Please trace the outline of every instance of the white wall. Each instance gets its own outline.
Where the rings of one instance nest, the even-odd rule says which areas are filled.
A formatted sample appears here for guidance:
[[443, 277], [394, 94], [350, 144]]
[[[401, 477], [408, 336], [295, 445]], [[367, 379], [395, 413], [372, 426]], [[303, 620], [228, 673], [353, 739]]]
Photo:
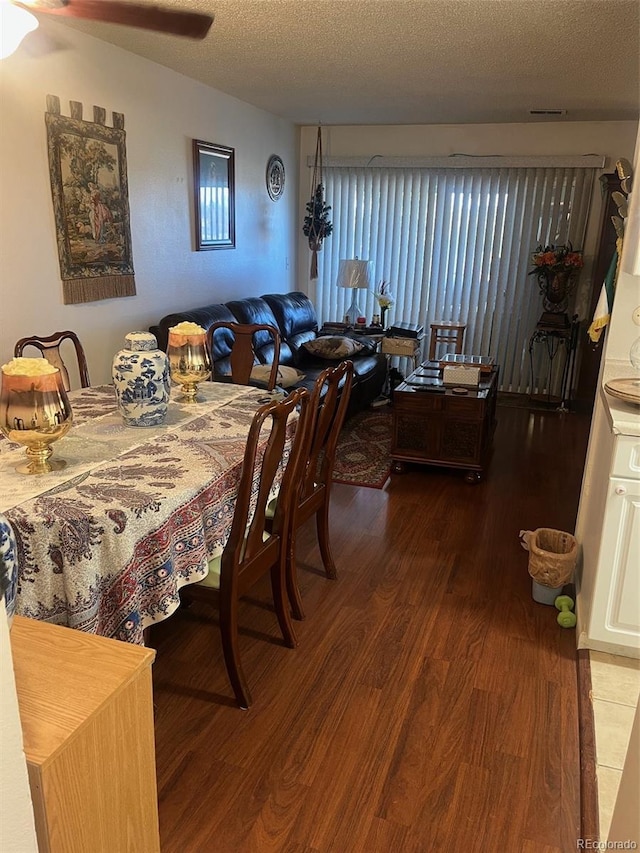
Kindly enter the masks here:
[[[535, 156], [599, 154], [608, 157], [604, 171], [613, 172], [617, 158], [624, 157], [632, 161], [638, 124], [634, 122], [540, 122], [496, 125], [477, 124], [461, 125], [382, 126], [328, 126], [323, 128], [323, 157], [394, 156], [414, 157], [445, 156], [453, 154]], [[580, 292], [588, 294], [591, 290], [591, 266], [597, 246], [597, 225], [602, 202], [600, 185], [596, 182], [591, 205], [589, 226], [584, 246], [585, 264], [580, 280]], [[317, 127], [303, 127], [301, 131], [300, 156], [300, 204], [303, 211], [310, 194], [311, 170], [307, 165], [307, 158], [315, 153]], [[309, 252], [303, 237], [299, 241], [299, 281], [308, 283], [309, 265]], [[309, 291], [313, 296], [313, 288], [307, 284]], [[322, 264], [322, 252], [318, 260]]]
[[[49, 21], [41, 29], [66, 48], [41, 56], [29, 55], [26, 44], [0, 65], [0, 364], [11, 358], [15, 341], [26, 334], [46, 334], [67, 328], [75, 330], [83, 340], [93, 383], [109, 381], [111, 360], [129, 330], [144, 329], [170, 311], [268, 292], [285, 292], [295, 288], [295, 219], [297, 215], [297, 133], [294, 125], [112, 46]], [[64, 115], [69, 115], [68, 100], [82, 101], [86, 120], [93, 117], [93, 105], [105, 107], [109, 126], [112, 111], [124, 113], [133, 251], [137, 296], [71, 306], [63, 306], [49, 177], [44, 116], [47, 94], [59, 95]], [[3, 808], [0, 842], [1, 850], [25, 853], [36, 849], [30, 798], [26, 778], [4, 606], [0, 608], [0, 731], [1, 747], [0, 798]], [[194, 252], [191, 142], [193, 137], [235, 148], [236, 184], [236, 249]], [[275, 152], [283, 158], [287, 175], [284, 198], [274, 204], [267, 195], [265, 181], [266, 160]]]
[[[0, 65], [0, 364], [11, 358], [15, 340], [29, 334], [46, 334], [69, 327], [79, 334], [86, 349], [93, 383], [109, 380], [111, 359], [128, 331], [146, 328], [171, 311], [268, 292], [284, 292], [295, 289], [295, 219], [297, 215], [297, 131], [290, 123], [99, 40], [47, 20], [43, 30], [66, 48], [40, 56], [29, 55], [26, 44]], [[68, 100], [82, 101], [85, 120], [93, 118], [93, 105], [105, 107], [109, 126], [113, 110], [125, 116], [132, 240], [137, 296], [71, 306], [63, 306], [49, 177], [44, 116], [47, 93], [60, 96], [63, 115], [69, 115]], [[191, 140], [195, 138], [235, 148], [236, 182], [236, 249], [194, 252], [192, 168]], [[274, 203], [267, 194], [265, 180], [266, 160], [275, 152], [284, 160], [287, 178], [284, 197]]]
[[0, 849], [5, 853], [35, 853], [37, 849], [34, 821], [26, 767], [23, 750], [23, 744], [10, 644], [10, 638], [5, 608], [4, 599], [0, 597]]

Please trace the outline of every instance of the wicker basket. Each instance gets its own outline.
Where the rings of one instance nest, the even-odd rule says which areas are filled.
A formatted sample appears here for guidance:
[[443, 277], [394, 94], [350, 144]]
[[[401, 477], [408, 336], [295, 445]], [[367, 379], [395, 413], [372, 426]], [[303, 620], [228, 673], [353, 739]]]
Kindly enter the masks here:
[[539, 528], [534, 531], [520, 531], [521, 545], [529, 552], [528, 572], [537, 583], [553, 588], [558, 588], [569, 582], [574, 571], [577, 559], [577, 541], [571, 534], [558, 530], [546, 528]]

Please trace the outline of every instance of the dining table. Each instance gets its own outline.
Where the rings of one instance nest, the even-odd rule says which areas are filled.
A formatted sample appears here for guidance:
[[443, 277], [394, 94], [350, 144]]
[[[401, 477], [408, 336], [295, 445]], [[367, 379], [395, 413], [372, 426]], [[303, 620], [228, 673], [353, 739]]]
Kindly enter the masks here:
[[144, 643], [143, 632], [147, 627], [170, 616], [180, 604], [179, 589], [206, 577], [209, 560], [222, 553], [230, 531], [248, 432], [256, 410], [267, 398], [265, 390], [220, 382], [205, 382], [199, 386], [197, 402], [181, 402], [178, 389], [173, 389], [166, 421], [156, 427], [127, 427], [117, 408], [113, 385], [82, 388], [69, 393], [74, 425], [65, 437], [53, 444], [53, 457], [67, 461], [64, 469], [34, 476], [16, 472], [15, 465], [23, 460], [25, 449], [0, 437], [0, 539], [11, 542], [18, 571], [14, 582], [16, 614], [134, 643]]

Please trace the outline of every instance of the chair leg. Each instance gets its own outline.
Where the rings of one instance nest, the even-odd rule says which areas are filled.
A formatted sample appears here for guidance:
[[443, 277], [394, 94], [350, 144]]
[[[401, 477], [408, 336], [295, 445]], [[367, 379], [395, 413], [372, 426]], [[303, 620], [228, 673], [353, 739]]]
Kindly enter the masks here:
[[252, 702], [252, 698], [241, 665], [238, 644], [237, 601], [231, 602], [220, 595], [219, 612], [219, 619], [224, 657], [228, 675], [237, 701], [241, 709], [248, 709]]
[[286, 558], [283, 554], [276, 565], [272, 566], [271, 571], [271, 579], [272, 591], [276, 613], [282, 634], [286, 645], [290, 648], [295, 648], [297, 645], [297, 640], [290, 616], [286, 593], [285, 574], [285, 566]]
[[290, 535], [287, 549], [286, 568], [286, 584], [288, 597], [294, 619], [301, 621], [305, 619], [305, 615], [301, 596], [297, 580], [297, 569], [295, 557], [295, 530]]
[[318, 509], [316, 513], [316, 524], [318, 541], [321, 555], [326, 575], [330, 579], [336, 579], [337, 573], [330, 546], [329, 535], [329, 492], [325, 490], [325, 496], [321, 506]]

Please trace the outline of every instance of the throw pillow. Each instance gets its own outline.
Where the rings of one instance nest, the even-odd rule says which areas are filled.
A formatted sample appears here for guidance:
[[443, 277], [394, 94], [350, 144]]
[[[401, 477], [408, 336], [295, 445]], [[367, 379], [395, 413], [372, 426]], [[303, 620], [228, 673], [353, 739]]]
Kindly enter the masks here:
[[[280, 387], [285, 388], [291, 387], [304, 379], [304, 374], [293, 367], [282, 365], [278, 365], [277, 383]], [[271, 374], [271, 364], [257, 365], [252, 369], [251, 375], [251, 379], [262, 384], [267, 385]]]
[[366, 336], [358, 335], [355, 339], [362, 345], [364, 354], [374, 354], [377, 350], [378, 342]]
[[334, 360], [344, 360], [358, 353], [364, 349], [363, 344], [358, 341], [348, 337], [336, 336], [323, 336], [307, 342], [303, 344], [304, 349], [311, 354], [323, 359]]

